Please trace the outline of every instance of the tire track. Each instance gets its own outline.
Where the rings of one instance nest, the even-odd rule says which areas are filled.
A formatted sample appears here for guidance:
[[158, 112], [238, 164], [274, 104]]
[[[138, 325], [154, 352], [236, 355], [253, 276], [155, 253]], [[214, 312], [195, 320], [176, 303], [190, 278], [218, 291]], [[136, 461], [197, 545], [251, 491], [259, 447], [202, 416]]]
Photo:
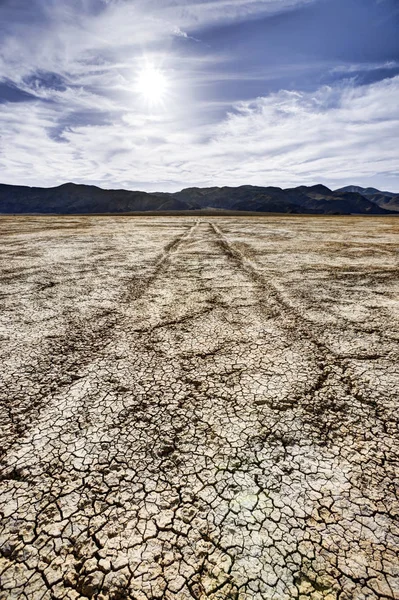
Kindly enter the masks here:
[[24, 373], [10, 374], [8, 379], [3, 372], [0, 388], [0, 405], [3, 415], [0, 431], [3, 441], [0, 450], [0, 460], [7, 452], [14, 442], [28, 431], [32, 425], [39, 417], [41, 409], [53, 395], [84, 377], [83, 370], [106, 345], [112, 336], [116, 326], [124, 316], [118, 306], [129, 304], [140, 299], [167, 267], [169, 259], [178, 249], [183, 242], [190, 238], [198, 224], [197, 222], [165, 245], [154, 261], [154, 269], [152, 274], [144, 279], [134, 279], [127, 286], [127, 290], [116, 304], [115, 310], [105, 310], [93, 315], [89, 321], [77, 320], [70, 314], [65, 315], [66, 327], [62, 336], [51, 340], [47, 347], [43, 348], [36, 362], [26, 364]]
[[[335, 352], [325, 343], [321, 341], [316, 332], [317, 329], [321, 330], [314, 322], [296, 308], [288, 299], [284, 297], [280, 289], [264, 274], [259, 272], [240, 250], [233, 245], [226, 237], [224, 233], [218, 226], [213, 223], [209, 223], [224, 250], [251, 278], [267, 292], [268, 296], [275, 300], [276, 305], [284, 309], [284, 312], [292, 317], [296, 320], [296, 326], [301, 328], [304, 332], [317, 346], [325, 348], [325, 350], [335, 357], [343, 360], [348, 357], [343, 357], [341, 353]], [[346, 324], [346, 328], [350, 327], [353, 331], [357, 332], [355, 327]], [[355, 357], [361, 359], [361, 358], [368, 359], [368, 355]], [[392, 341], [392, 337], [386, 336], [389, 341]], [[347, 358], [356, 358], [350, 356]], [[380, 356], [375, 357], [380, 359]]]
[[[380, 422], [382, 430], [385, 430], [385, 423], [387, 416], [382, 409], [372, 397], [366, 397], [360, 390], [359, 382], [354, 375], [350, 373], [350, 366], [348, 360], [332, 350], [327, 344], [320, 340], [313, 322], [308, 319], [290, 303], [286, 300], [273, 282], [258, 271], [243, 254], [239, 249], [235, 248], [222, 231], [216, 224], [210, 222], [209, 225], [217, 238], [220, 245], [224, 252], [234, 261], [238, 268], [245, 272], [256, 285], [261, 288], [267, 298], [267, 302], [272, 303], [279, 313], [282, 313], [284, 321], [283, 326], [310, 342], [315, 347], [321, 369], [321, 373], [314, 384], [308, 389], [312, 399], [306, 409], [318, 417], [323, 410], [322, 407], [315, 406], [313, 402], [316, 394], [325, 388], [331, 383], [331, 379], [340, 380], [344, 386], [346, 394], [352, 397], [355, 402], [361, 409], [362, 417], [371, 412], [373, 417]], [[296, 405], [300, 398], [295, 396], [284, 408], [289, 409]], [[259, 302], [264, 303], [263, 297]], [[313, 422], [318, 422], [316, 417]]]
[[125, 297], [124, 302], [131, 302], [137, 300], [143, 296], [154, 282], [164, 271], [167, 267], [172, 255], [177, 252], [180, 246], [192, 236], [199, 224], [197, 220], [189, 229], [166, 245], [155, 261], [155, 266], [153, 274], [140, 283], [136, 281], [132, 282]]

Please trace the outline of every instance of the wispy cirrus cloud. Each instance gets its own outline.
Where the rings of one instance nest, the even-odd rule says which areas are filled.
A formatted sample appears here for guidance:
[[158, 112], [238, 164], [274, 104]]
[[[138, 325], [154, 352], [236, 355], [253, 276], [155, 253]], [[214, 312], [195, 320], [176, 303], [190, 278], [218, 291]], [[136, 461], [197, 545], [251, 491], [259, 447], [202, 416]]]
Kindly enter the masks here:
[[10, 78], [15, 74], [15, 65], [19, 65], [16, 73], [21, 76], [35, 69], [72, 73], [81, 64], [97, 66], [127, 55], [132, 50], [153, 44], [158, 46], [175, 35], [187, 39], [192, 39], [191, 30], [206, 27], [212, 24], [230, 22], [266, 14], [273, 14], [318, 0], [207, 0], [198, 1], [186, 0], [123, 0], [109, 1], [99, 0], [95, 2], [80, 0], [64, 3], [53, 0], [5, 0], [0, 8], [1, 19], [0, 28], [2, 35], [0, 46], [0, 74]]
[[375, 63], [377, 62], [369, 63], [342, 64], [334, 66], [331, 70], [332, 73], [338, 73], [351, 74], [366, 71], [391, 70], [395, 70], [399, 68], [399, 62], [394, 60]]

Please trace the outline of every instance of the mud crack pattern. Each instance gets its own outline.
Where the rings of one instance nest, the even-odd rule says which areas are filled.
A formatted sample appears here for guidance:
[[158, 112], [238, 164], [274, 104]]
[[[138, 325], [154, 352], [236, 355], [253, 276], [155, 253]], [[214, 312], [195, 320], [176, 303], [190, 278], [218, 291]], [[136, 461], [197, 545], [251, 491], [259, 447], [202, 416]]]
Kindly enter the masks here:
[[399, 303], [398, 225], [395, 219], [301, 217], [217, 218], [71, 217], [15, 218], [2, 218], [1, 362], [2, 458], [0, 476], [0, 598], [37, 600], [95, 598], [102, 600], [210, 599], [263, 600], [366, 600], [399, 598], [398, 459], [398, 369]]

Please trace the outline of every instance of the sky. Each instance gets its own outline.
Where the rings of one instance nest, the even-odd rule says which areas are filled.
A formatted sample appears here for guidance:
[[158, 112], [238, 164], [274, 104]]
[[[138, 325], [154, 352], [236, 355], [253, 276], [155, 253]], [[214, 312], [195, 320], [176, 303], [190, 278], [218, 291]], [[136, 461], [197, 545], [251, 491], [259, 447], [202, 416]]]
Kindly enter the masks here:
[[399, 192], [399, 0], [63, 0], [0, 0], [0, 183], [49, 187], [71, 181], [109, 188], [139, 189], [149, 191], [175, 191], [189, 186], [238, 185], [246, 184], [287, 187], [322, 183], [334, 189], [351, 184]]

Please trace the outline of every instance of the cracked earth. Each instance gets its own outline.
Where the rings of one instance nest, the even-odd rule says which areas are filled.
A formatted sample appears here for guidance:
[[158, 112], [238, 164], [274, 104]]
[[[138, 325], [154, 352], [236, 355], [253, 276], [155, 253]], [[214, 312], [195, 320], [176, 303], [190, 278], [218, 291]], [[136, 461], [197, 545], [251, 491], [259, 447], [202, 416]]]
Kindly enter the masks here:
[[210, 599], [263, 600], [366, 600], [399, 598], [398, 456], [399, 220], [392, 218], [298, 217], [214, 218], [120, 217], [2, 217], [0, 221], [1, 251], [1, 341], [0, 598], [37, 600], [95, 598], [102, 600]]

